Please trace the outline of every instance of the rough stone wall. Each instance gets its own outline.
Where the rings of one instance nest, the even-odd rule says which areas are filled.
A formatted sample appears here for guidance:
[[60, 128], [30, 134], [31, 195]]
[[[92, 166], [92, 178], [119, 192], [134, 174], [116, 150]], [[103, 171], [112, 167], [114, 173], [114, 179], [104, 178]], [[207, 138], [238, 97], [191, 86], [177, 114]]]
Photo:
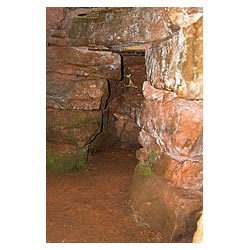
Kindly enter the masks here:
[[[203, 45], [202, 47], [203, 39], [202, 26], [203, 20], [202, 13], [199, 11], [194, 12], [193, 8], [185, 10], [185, 8], [170, 8], [170, 10], [163, 10], [169, 14], [165, 18], [168, 22], [172, 21], [179, 29], [173, 31], [171, 35], [168, 38], [148, 44], [146, 52], [147, 78], [151, 85], [158, 89], [173, 91], [180, 97], [191, 99], [202, 99], [203, 89]], [[188, 13], [192, 10], [191, 14]]]
[[[48, 159], [50, 163], [63, 161], [65, 152], [69, 155], [66, 162], [82, 162], [78, 159], [85, 159], [82, 152], [86, 153], [88, 145], [95, 136], [92, 146], [100, 149], [102, 144], [111, 134], [110, 127], [122, 141], [135, 141], [136, 133], [140, 132], [138, 140], [143, 148], [137, 151], [138, 164], [135, 170], [130, 195], [130, 204], [136, 219], [144, 224], [164, 232], [166, 242], [173, 242], [187, 233], [194, 232], [202, 210], [203, 140], [203, 121], [202, 117], [203, 103], [203, 41], [202, 26], [203, 18], [202, 8], [47, 8], [47, 44], [48, 48], [47, 75], [49, 90], [47, 94], [47, 137], [49, 153], [59, 152], [63, 153], [63, 157]], [[111, 52], [123, 52], [128, 50], [145, 51], [146, 73], [138, 61], [123, 57], [124, 72], [120, 72], [118, 55]], [[106, 107], [108, 77], [111, 94], [108, 101], [109, 111]], [[82, 134], [87, 124], [92, 124], [86, 139]], [[98, 136], [99, 130], [106, 131]], [[73, 151], [75, 159], [70, 159]], [[81, 117], [80, 122], [75, 117]]]
[[171, 31], [168, 37], [145, 44], [145, 55], [147, 75], [147, 79], [144, 83], [143, 90], [144, 101], [137, 122], [141, 129], [139, 135], [139, 141], [143, 148], [137, 151], [138, 164], [135, 170], [130, 196], [132, 208], [137, 219], [151, 227], [164, 232], [166, 242], [173, 242], [184, 235], [195, 231], [197, 221], [202, 210], [203, 180], [203, 95], [202, 91], [203, 79], [202, 67], [203, 63], [202, 52], [202, 12], [200, 8], [164, 8], [165, 15], [163, 17]]
[[107, 101], [109, 94], [108, 79], [119, 80], [121, 77], [121, 58], [119, 54], [105, 51], [92, 51], [87, 47], [76, 47], [70, 46], [70, 41], [69, 34], [70, 27], [65, 24], [69, 18], [67, 15], [69, 10], [66, 8], [47, 8], [47, 76], [46, 81], [47, 85], [46, 90], [47, 102], [46, 100], [47, 112], [46, 136], [47, 142], [47, 169], [56, 172], [60, 172], [71, 171], [75, 169], [81, 169], [86, 166], [88, 155], [89, 145], [102, 130], [108, 112], [107, 107]]

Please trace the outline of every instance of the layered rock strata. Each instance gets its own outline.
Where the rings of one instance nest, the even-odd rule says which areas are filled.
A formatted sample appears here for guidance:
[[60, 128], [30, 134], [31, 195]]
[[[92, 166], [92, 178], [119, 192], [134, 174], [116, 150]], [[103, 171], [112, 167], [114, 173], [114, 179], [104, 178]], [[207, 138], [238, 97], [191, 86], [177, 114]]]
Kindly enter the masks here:
[[[54, 172], [67, 172], [75, 169], [80, 170], [86, 166], [91, 142], [102, 132], [107, 114], [107, 102], [109, 95], [109, 84], [107, 79], [119, 80], [121, 77], [121, 58], [119, 54], [101, 51], [91, 51], [85, 47], [80, 47], [60, 46], [58, 44], [55, 46], [47, 46], [47, 77], [46, 81], [47, 85], [46, 91], [47, 121], [46, 125], [47, 153], [47, 170]], [[64, 19], [66, 10], [62, 8], [53, 8], [53, 12], [56, 16], [50, 15], [47, 21], [50, 21], [50, 27], [58, 27]], [[51, 32], [49, 32], [50, 36], [47, 40], [51, 42]], [[53, 22], [57, 24], [53, 26]]]

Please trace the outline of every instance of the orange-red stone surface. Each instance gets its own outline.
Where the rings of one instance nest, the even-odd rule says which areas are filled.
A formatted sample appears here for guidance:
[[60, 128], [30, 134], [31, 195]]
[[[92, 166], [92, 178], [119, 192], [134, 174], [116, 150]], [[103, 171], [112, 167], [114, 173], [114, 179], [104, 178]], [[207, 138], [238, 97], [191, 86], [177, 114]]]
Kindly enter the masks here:
[[57, 73], [73, 75], [89, 77], [100, 77], [100, 78], [120, 80], [121, 76], [121, 60], [120, 55], [111, 52], [95, 51], [91, 51], [86, 47], [66, 47], [48, 46], [47, 49], [47, 72], [53, 72]]
[[63, 79], [59, 78], [55, 79], [47, 77], [47, 85], [46, 89], [47, 95], [47, 108], [69, 109], [88, 110], [95, 109], [93, 110], [99, 109], [105, 106], [109, 94], [108, 91], [108, 83], [106, 79], [79, 79], [71, 80]]

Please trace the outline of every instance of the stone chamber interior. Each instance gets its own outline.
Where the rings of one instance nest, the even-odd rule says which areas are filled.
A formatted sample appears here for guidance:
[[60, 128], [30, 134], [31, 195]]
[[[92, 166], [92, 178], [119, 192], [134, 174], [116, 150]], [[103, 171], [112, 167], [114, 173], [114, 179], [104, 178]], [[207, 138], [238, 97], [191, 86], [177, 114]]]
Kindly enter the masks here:
[[[46, 156], [47, 182], [47, 242], [201, 242], [202, 236], [203, 192], [203, 52], [203, 35], [202, 31], [203, 15], [202, 8], [112, 8], [48, 7], [46, 11]], [[126, 178], [126, 188], [119, 204], [126, 200], [125, 209], [130, 222], [119, 221], [130, 226], [119, 233], [124, 235], [118, 238], [118, 228], [113, 229], [112, 218], [104, 231], [110, 235], [105, 238], [91, 236], [104, 233], [100, 229], [106, 222], [102, 221], [101, 212], [114, 218], [114, 210], [123, 210], [115, 205], [105, 206], [110, 190], [101, 194], [102, 198], [94, 206], [90, 198], [99, 194], [95, 189], [106, 190], [101, 182], [106, 183], [114, 191]], [[94, 213], [95, 221], [81, 217], [83, 213]], [[92, 190], [84, 196], [84, 188], [88, 179]], [[93, 232], [88, 228], [96, 222], [99, 226]], [[107, 160], [113, 160], [116, 164], [113, 169]], [[73, 200], [80, 200], [77, 207], [73, 207]], [[99, 211], [95, 210], [103, 202], [103, 207]], [[84, 237], [79, 232], [82, 228], [85, 232]], [[77, 227], [72, 226], [75, 217]], [[122, 180], [116, 175], [124, 175]], [[71, 189], [78, 190], [76, 195]], [[105, 170], [105, 161], [109, 167]], [[121, 213], [116, 220], [121, 220]]]

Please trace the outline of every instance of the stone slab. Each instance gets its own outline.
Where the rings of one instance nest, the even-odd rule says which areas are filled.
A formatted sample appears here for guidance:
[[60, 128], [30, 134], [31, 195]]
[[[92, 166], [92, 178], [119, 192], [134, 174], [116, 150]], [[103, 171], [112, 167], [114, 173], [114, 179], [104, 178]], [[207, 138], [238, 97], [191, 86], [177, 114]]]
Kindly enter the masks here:
[[101, 110], [84, 110], [86, 111], [78, 110], [61, 110], [51, 109], [46, 112], [47, 123], [46, 126], [46, 135], [47, 141], [52, 142], [63, 143], [72, 145], [81, 148], [85, 146], [90, 143], [95, 136], [100, 133], [102, 121], [102, 114]]
[[66, 47], [48, 46], [47, 49], [47, 72], [52, 72], [64, 74], [84, 76], [87, 77], [95, 77], [109, 79], [120, 80], [121, 76], [121, 58], [119, 54], [110, 52], [98, 51], [92, 51], [85, 47]]
[[46, 104], [47, 108], [64, 109], [90, 110], [95, 110], [103, 108], [106, 106], [106, 102], [109, 94], [108, 91], [108, 81], [105, 79], [97, 79], [75, 80], [56, 78], [58, 79], [47, 77], [46, 96]]

